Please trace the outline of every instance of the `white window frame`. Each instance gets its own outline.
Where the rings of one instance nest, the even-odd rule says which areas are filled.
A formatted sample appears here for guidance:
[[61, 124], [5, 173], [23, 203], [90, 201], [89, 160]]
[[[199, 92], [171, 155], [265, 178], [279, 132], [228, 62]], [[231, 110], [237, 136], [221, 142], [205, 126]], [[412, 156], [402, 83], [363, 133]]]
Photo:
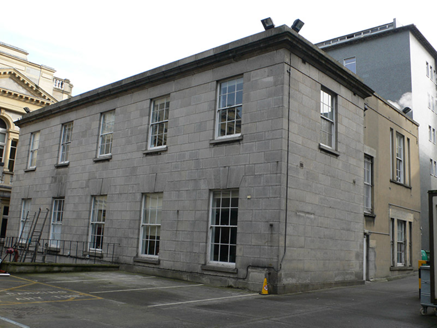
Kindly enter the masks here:
[[347, 68], [354, 73], [356, 73], [356, 57], [352, 57], [344, 59], [343, 65]]
[[237, 232], [239, 205], [239, 191], [234, 189], [230, 190], [223, 190], [211, 191], [210, 198], [209, 236], [208, 249], [208, 262], [214, 265], [231, 267], [235, 267], [237, 252]]
[[63, 123], [61, 130], [61, 135], [59, 152], [58, 163], [60, 164], [69, 163], [69, 155], [70, 145], [72, 141], [73, 126], [73, 122], [69, 122], [64, 124]]
[[165, 96], [153, 100], [151, 106], [150, 116], [149, 135], [149, 149], [159, 149], [167, 147], [168, 127], [169, 118], [170, 110], [170, 96]]
[[396, 157], [395, 166], [396, 164], [395, 171], [395, 180], [400, 183], [405, 183], [405, 140], [404, 136], [398, 133], [396, 133]]
[[337, 98], [335, 94], [327, 90], [322, 88], [320, 94], [320, 106], [321, 122], [320, 139], [320, 143], [327, 147], [334, 149], [336, 148], [336, 122], [337, 108], [336, 110], [337, 102]]
[[29, 236], [30, 231], [32, 224], [33, 217], [31, 215], [31, 211], [30, 213], [32, 203], [32, 199], [22, 199], [21, 209], [20, 224], [20, 239], [19, 243], [25, 243]]
[[[8, 132], [6, 122], [2, 119], [0, 117], [0, 119], [2, 122], [1, 127], [0, 125], [0, 136], [2, 136], [3, 138], [0, 137], [0, 161], [4, 163], [6, 152], [6, 148], [8, 137]], [[4, 128], [2, 126], [3, 126], [4, 124]]]
[[432, 142], [432, 128], [433, 127], [429, 126], [429, 141]]
[[241, 136], [242, 132], [243, 97], [244, 91], [244, 83], [243, 76], [231, 79], [218, 83], [217, 96], [216, 124], [215, 135], [216, 140]]
[[397, 236], [396, 243], [396, 266], [407, 266], [407, 237], [406, 239], [407, 233], [406, 228], [407, 226], [406, 221], [400, 220], [396, 220], [396, 232]]
[[100, 123], [99, 136], [98, 153], [98, 157], [109, 157], [112, 155], [113, 137], [114, 128], [115, 120], [115, 110], [111, 110], [103, 113], [101, 113]]
[[142, 198], [141, 225], [140, 223], [140, 233], [139, 256], [158, 258], [160, 249], [161, 231], [162, 209], [163, 193], [153, 193], [151, 194], [144, 194]]
[[104, 230], [106, 218], [107, 206], [107, 195], [103, 196], [92, 196], [92, 203], [90, 219], [89, 247], [90, 250], [97, 251], [102, 251], [103, 247], [104, 239]]
[[53, 198], [52, 209], [51, 221], [50, 232], [50, 246], [58, 248], [60, 247], [62, 228], [62, 224], [64, 211], [65, 198]]
[[371, 157], [369, 156], [365, 156], [364, 163], [364, 189], [365, 187], [364, 196], [364, 211], [367, 213], [372, 213], [373, 211], [372, 193], [373, 177], [373, 161]]
[[35, 132], [31, 133], [29, 149], [28, 164], [28, 168], [31, 169], [36, 168], [36, 164], [38, 152], [40, 141], [40, 131]]
[[17, 151], [18, 143], [18, 139], [12, 139], [11, 142], [10, 150], [9, 155], [8, 168], [9, 172], [13, 172], [15, 167], [15, 163]]

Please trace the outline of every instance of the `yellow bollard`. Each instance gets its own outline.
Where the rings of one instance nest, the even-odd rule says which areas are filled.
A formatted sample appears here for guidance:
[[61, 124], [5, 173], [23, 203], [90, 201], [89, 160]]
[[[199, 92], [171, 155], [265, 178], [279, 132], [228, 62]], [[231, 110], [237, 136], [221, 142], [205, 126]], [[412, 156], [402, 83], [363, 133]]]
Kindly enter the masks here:
[[268, 295], [269, 293], [268, 294], [268, 289], [267, 278], [264, 278], [263, 286], [262, 288], [261, 295]]

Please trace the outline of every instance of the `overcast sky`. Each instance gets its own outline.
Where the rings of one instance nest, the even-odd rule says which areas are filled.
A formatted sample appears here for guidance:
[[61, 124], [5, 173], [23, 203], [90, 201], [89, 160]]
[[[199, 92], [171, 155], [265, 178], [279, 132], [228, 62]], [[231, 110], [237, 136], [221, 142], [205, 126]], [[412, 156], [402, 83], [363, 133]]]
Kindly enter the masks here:
[[396, 18], [401, 25], [415, 24], [431, 44], [437, 49], [437, 27], [435, 20], [437, 9], [437, 0], [415, 0], [409, 6], [402, 5], [407, 1], [391, 0], [369, 0], [360, 2], [347, 0], [279, 0], [275, 1], [239, 0], [200, 1], [192, 0], [122, 0], [75, 0], [66, 2], [50, 0], [9, 1], [7, 6], [2, 5], [2, 16], [0, 22], [0, 41], [26, 50], [29, 54], [28, 59], [32, 62], [56, 68], [55, 76], [70, 79], [74, 86], [72, 94], [76, 95], [171, 62], [262, 31], [261, 19], [271, 17], [277, 27], [284, 24], [290, 26], [297, 17], [305, 23], [300, 34], [308, 40], [314, 43], [391, 22]]

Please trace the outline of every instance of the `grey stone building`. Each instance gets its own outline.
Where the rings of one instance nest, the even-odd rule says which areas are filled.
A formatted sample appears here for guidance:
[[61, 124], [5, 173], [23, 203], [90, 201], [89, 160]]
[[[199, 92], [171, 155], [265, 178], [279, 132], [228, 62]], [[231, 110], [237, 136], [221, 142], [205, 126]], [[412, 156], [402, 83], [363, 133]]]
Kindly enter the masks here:
[[260, 290], [265, 276], [272, 291], [278, 293], [360, 283], [363, 279], [363, 119], [364, 99], [373, 92], [358, 78], [288, 27], [284, 25], [198, 54], [111, 84], [26, 115], [17, 124], [21, 129], [11, 210], [12, 221], [8, 233], [18, 235], [26, 212], [46, 207], [51, 209], [51, 223], [45, 234], [55, 249], [62, 240], [84, 241], [95, 256], [107, 260], [106, 244], [117, 243], [115, 258], [125, 269], [213, 284]]
[[[420, 213], [422, 225], [422, 249], [429, 250], [429, 239], [428, 200], [425, 196], [429, 190], [437, 190], [437, 151], [436, 140], [437, 118], [437, 77], [436, 73], [437, 59], [437, 52], [415, 25], [400, 26], [395, 19], [393, 22], [352, 33], [329, 40], [324, 41], [316, 44], [324, 51], [357, 74], [377, 93], [397, 107], [401, 111], [405, 109], [405, 113], [419, 123], [420, 176], [421, 196], [421, 204]], [[394, 182], [409, 187], [398, 175], [389, 178]]]

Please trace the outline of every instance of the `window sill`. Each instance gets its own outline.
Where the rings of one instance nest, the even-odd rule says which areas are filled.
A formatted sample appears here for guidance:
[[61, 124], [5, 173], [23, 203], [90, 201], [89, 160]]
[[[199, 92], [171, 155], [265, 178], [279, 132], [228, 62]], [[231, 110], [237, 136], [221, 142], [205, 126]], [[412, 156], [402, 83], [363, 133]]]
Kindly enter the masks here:
[[228, 273], [236, 274], [238, 273], [238, 269], [234, 267], [220, 266], [218, 265], [208, 264], [206, 265], [202, 265], [201, 268], [202, 270], [207, 271], [212, 271]]
[[372, 212], [364, 212], [364, 216], [367, 217], [372, 218], [376, 218], [376, 214], [375, 214]]
[[66, 163], [59, 163], [54, 165], [55, 169], [56, 168], [68, 167], [69, 166], [69, 162], [64, 162]]
[[390, 182], [404, 187], [410, 189], [412, 189], [412, 187], [405, 184], [392, 179], [390, 179]]
[[162, 151], [163, 152], [164, 152], [168, 150], [168, 147], [166, 146], [162, 147], [153, 148], [143, 151], [143, 153], [145, 156], [150, 155], [160, 155]]
[[137, 256], [133, 258], [133, 261], [138, 263], [142, 263], [158, 265], [160, 264], [160, 259], [158, 257], [154, 258], [150, 257], [141, 257]]
[[332, 148], [323, 144], [320, 143], [319, 145], [319, 149], [332, 155], [336, 156], [336, 157], [340, 156], [340, 153]]
[[48, 246], [47, 249], [48, 254], [51, 254], [60, 253], [60, 248], [55, 246]]
[[98, 162], [109, 161], [112, 159], [112, 155], [107, 155], [99, 157], [93, 159], [94, 162]]
[[413, 271], [413, 267], [411, 266], [406, 267], [404, 266], [401, 266], [397, 267], [390, 267], [390, 271]]
[[210, 144], [212, 145], [226, 143], [235, 142], [243, 140], [243, 136], [241, 135], [235, 135], [237, 136], [227, 137], [223, 137], [212, 140], [210, 140]]
[[31, 172], [36, 171], [36, 167], [32, 167], [34, 168], [29, 168], [24, 170], [24, 172]]
[[83, 255], [91, 257], [102, 258], [103, 258], [103, 254], [102, 250], [98, 249], [96, 250], [85, 251], [84, 250]]

